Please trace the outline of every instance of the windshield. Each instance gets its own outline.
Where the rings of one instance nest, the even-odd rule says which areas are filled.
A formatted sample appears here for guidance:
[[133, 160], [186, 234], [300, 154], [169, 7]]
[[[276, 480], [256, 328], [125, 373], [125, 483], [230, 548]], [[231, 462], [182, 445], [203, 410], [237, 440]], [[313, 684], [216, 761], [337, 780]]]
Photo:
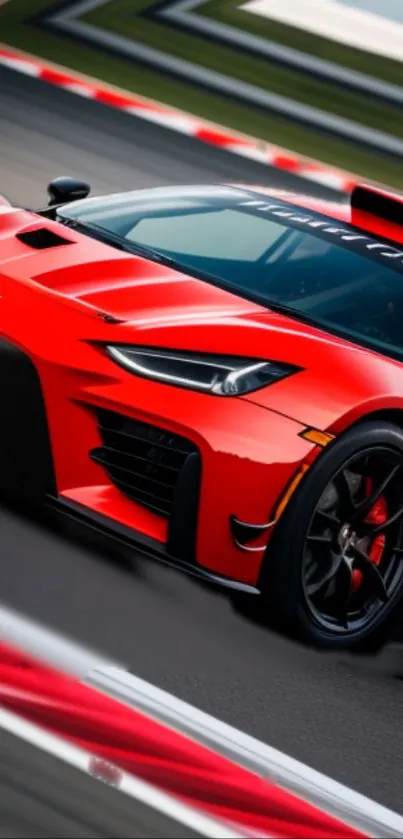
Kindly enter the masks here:
[[253, 193], [231, 190], [208, 194], [189, 194], [184, 190], [173, 198], [167, 190], [149, 190], [119, 198], [104, 205], [96, 199], [75, 204], [60, 211], [64, 218], [76, 219], [82, 224], [94, 224], [132, 244], [153, 249], [179, 263], [183, 270], [210, 276], [212, 281], [266, 305], [284, 305], [297, 317], [307, 318], [322, 328], [328, 329], [352, 340], [403, 360], [403, 252], [390, 243], [379, 241], [363, 232], [310, 211], [306, 213], [282, 201], [262, 200]]

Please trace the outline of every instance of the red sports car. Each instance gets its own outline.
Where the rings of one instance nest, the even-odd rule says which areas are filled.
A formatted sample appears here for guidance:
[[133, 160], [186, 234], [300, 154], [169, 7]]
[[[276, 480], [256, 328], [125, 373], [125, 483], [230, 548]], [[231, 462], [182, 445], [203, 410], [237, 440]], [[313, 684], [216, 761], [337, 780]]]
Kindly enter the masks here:
[[3, 491], [45, 502], [187, 572], [227, 588], [235, 603], [246, 602], [304, 641], [321, 647], [352, 648], [373, 644], [399, 609], [403, 586], [403, 198], [364, 185], [357, 187], [344, 205], [264, 188], [231, 185], [155, 188], [89, 199], [88, 185], [62, 177], [49, 185], [50, 203], [37, 212], [11, 207], [4, 199], [0, 208], [0, 481]]

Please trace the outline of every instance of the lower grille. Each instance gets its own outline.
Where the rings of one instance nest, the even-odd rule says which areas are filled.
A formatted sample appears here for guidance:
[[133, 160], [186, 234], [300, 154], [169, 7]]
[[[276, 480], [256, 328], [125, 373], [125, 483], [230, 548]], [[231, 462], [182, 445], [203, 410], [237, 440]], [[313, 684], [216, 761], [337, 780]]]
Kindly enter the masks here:
[[116, 487], [128, 497], [147, 508], [167, 518], [170, 516], [175, 493], [182, 471], [189, 456], [199, 453], [197, 447], [187, 439], [158, 427], [105, 410], [98, 410], [97, 415], [103, 446], [90, 451], [91, 458], [105, 469], [110, 479]]

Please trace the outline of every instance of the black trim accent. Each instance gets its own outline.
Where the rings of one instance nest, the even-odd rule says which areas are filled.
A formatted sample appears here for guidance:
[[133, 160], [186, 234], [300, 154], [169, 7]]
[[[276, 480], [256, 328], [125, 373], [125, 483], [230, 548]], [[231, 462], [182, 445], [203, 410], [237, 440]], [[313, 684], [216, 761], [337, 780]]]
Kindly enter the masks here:
[[98, 317], [100, 318], [106, 323], [110, 325], [118, 325], [126, 322], [125, 319], [116, 317], [107, 313], [102, 312], [98, 312]]
[[373, 189], [369, 186], [362, 184], [354, 187], [351, 193], [351, 207], [356, 210], [363, 211], [394, 224], [403, 225], [403, 200], [396, 194], [396, 198], [392, 195]]
[[196, 559], [196, 543], [202, 467], [200, 452], [192, 452], [187, 458], [181, 470], [172, 501], [171, 510], [168, 527], [167, 552], [185, 562], [194, 563]]
[[0, 338], [0, 390], [1, 394], [0, 413], [0, 485], [7, 493], [37, 500], [51, 492], [55, 492], [56, 482], [46, 412], [39, 375], [31, 359], [20, 349], [5, 339]]
[[215, 574], [199, 566], [184, 562], [178, 558], [169, 554], [164, 548], [163, 544], [135, 530], [125, 526], [86, 507], [70, 500], [50, 495], [47, 500], [48, 506], [78, 523], [84, 524], [88, 529], [92, 529], [96, 534], [113, 536], [114, 540], [125, 546], [141, 552], [144, 556], [180, 570], [188, 575], [217, 587], [254, 595], [260, 594], [259, 589], [248, 584]]

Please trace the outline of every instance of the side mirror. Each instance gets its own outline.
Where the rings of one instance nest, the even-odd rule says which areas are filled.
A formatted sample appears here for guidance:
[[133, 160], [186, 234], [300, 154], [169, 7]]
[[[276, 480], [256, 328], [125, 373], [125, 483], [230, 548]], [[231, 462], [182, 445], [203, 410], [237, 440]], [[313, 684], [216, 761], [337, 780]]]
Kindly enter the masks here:
[[48, 206], [53, 206], [78, 200], [82, 200], [89, 195], [91, 187], [85, 182], [66, 176], [60, 176], [51, 181], [47, 188], [49, 199]]

